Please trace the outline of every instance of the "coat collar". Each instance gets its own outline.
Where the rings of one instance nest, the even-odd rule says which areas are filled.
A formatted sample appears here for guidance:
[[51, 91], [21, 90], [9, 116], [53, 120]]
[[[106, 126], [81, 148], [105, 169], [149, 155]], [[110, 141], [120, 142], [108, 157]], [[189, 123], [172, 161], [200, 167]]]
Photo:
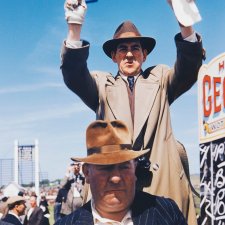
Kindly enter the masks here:
[[107, 87], [107, 102], [115, 118], [124, 121], [128, 126], [134, 141], [136, 140], [150, 113], [155, 99], [159, 88], [159, 82], [158, 78], [154, 74], [154, 69], [143, 73], [136, 79], [135, 90], [135, 102], [134, 127], [132, 120], [130, 110], [129, 99], [126, 82], [122, 78], [119, 74], [114, 78], [112, 77], [108, 77], [109, 81], [110, 81]]
[[107, 92], [106, 97], [107, 103], [113, 114], [115, 118], [121, 120], [125, 122], [128, 127], [130, 131], [132, 136], [133, 136], [133, 126], [132, 119], [130, 111], [129, 99], [126, 82], [123, 80], [121, 76], [117, 75], [114, 80], [114, 82], [108, 85], [107, 88]]

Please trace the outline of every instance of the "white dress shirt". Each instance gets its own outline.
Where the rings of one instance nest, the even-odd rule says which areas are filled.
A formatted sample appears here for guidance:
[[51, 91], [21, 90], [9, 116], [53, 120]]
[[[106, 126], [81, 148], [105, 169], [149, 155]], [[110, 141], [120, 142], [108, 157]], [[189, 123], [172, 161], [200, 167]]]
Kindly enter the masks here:
[[93, 200], [91, 200], [91, 203], [92, 213], [94, 221], [94, 225], [133, 225], [133, 223], [131, 215], [131, 210], [129, 210], [122, 220], [121, 222], [105, 218], [101, 217], [97, 211], [94, 206]]

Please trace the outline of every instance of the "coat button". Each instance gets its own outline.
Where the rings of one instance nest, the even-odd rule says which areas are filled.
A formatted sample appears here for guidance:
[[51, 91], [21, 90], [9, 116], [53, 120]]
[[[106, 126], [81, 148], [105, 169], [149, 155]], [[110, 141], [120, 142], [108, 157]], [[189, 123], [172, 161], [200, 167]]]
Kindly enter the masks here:
[[159, 168], [159, 166], [156, 162], [155, 165], [154, 163], [152, 167], [154, 171], [157, 171]]

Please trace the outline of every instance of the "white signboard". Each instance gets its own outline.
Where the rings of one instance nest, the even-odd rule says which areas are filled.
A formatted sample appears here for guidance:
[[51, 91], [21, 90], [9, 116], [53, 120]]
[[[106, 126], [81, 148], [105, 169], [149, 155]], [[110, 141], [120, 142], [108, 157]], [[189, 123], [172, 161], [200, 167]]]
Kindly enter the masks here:
[[200, 208], [201, 214], [200, 219], [201, 225], [221, 225], [225, 224], [225, 52], [217, 57], [210, 61], [208, 65], [203, 65], [199, 71], [198, 84], [198, 98], [199, 120], [199, 134], [200, 164], [200, 197], [201, 195]]
[[211, 141], [216, 140], [222, 137], [225, 137], [225, 52], [208, 63], [208, 65], [203, 65], [199, 71], [198, 84], [198, 105], [199, 113], [198, 111], [199, 119], [199, 137], [200, 143], [203, 143]]

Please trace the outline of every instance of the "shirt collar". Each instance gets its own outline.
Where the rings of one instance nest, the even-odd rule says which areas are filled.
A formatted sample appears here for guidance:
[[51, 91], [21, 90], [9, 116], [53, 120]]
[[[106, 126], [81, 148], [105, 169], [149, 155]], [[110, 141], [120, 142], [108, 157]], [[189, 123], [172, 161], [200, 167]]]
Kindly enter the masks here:
[[111, 224], [115, 223], [122, 224], [134, 224], [130, 222], [133, 220], [132, 219], [131, 214], [131, 210], [128, 211], [124, 217], [121, 222], [116, 221], [106, 218], [101, 217], [100, 215], [95, 208], [94, 202], [92, 198], [91, 203], [91, 205], [92, 213], [94, 221], [94, 224], [107, 224], [107, 223]]
[[[124, 81], [129, 82], [127, 80], [127, 76], [126, 76], [120, 72], [119, 73], [123, 80], [126, 80]], [[141, 73], [138, 74], [133, 76], [134, 77], [134, 81], [136, 81], [137, 78]]]

